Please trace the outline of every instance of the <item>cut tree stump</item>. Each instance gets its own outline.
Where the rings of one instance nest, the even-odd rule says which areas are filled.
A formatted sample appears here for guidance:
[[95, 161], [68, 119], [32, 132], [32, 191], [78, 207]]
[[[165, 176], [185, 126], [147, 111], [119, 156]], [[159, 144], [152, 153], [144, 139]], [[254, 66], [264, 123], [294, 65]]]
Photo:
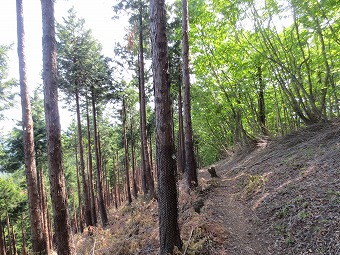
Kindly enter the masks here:
[[216, 171], [215, 166], [210, 166], [212, 167], [208, 168], [208, 171], [212, 179], [213, 178], [219, 178], [219, 177], [216, 173]]

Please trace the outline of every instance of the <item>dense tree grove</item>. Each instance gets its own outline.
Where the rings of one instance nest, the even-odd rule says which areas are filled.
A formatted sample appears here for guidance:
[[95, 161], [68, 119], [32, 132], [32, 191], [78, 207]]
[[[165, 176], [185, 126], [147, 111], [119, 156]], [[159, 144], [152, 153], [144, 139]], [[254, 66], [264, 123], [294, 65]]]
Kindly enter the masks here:
[[262, 5], [254, 1], [238, 1], [232, 5], [227, 5], [222, 1], [198, 1], [190, 4], [191, 43], [193, 66], [196, 81], [193, 87], [193, 118], [199, 143], [206, 146], [199, 147], [201, 158], [205, 163], [211, 163], [224, 154], [233, 146], [252, 144], [249, 140], [253, 140], [260, 135], [282, 135], [302, 126], [329, 119], [339, 116], [339, 106], [337, 86], [338, 80], [336, 55], [339, 50], [339, 44], [336, 34], [339, 29], [339, 18], [336, 14], [340, 7], [332, 1], [311, 1], [302, 3], [297, 1], [267, 1]]
[[[25, 73], [24, 28], [21, 0], [17, 0], [18, 6], [18, 48], [23, 119], [7, 134], [1, 134], [0, 160], [0, 254], [12, 254], [15, 249], [23, 254], [27, 251], [46, 253], [54, 248], [61, 254], [76, 254], [72, 238], [73, 233], [88, 231], [99, 224], [104, 228], [110, 224], [108, 214], [110, 208], [132, 203], [135, 198], [159, 203], [160, 253], [167, 254], [182, 246], [178, 223], [177, 180], [186, 176], [187, 192], [191, 192], [199, 183], [197, 176], [198, 167], [208, 165], [238, 150], [252, 150], [262, 138], [281, 136], [308, 125], [340, 117], [339, 87], [340, 21], [340, 4], [334, 0], [288, 1], [270, 0], [266, 1], [240, 0], [235, 1], [213, 0], [176, 1], [167, 7], [162, 0], [145, 1], [141, 0], [118, 1], [112, 8], [112, 18], [119, 19], [121, 15], [130, 17], [124, 44], [111, 45], [116, 56], [110, 58], [102, 53], [102, 47], [86, 26], [86, 20], [77, 16], [77, 9], [71, 8], [61, 22], [54, 24], [53, 0], [41, 0], [43, 19], [43, 88], [36, 88], [31, 97], [28, 93]], [[4, 119], [4, 110], [13, 106], [15, 96], [11, 89], [19, 83], [7, 76], [10, 46], [0, 45], [0, 120]], [[61, 133], [58, 108], [58, 90], [61, 99], [75, 118], [69, 128]], [[9, 229], [12, 224], [14, 236]]]

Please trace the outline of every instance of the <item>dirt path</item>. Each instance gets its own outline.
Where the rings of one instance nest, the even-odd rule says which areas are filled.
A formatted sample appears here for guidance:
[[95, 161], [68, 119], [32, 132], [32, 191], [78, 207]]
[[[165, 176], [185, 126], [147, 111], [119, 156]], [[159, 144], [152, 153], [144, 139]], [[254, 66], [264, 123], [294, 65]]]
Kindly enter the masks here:
[[[230, 178], [228, 174], [218, 179], [216, 177], [216, 184], [206, 198], [205, 207], [216, 221], [223, 225], [227, 231], [228, 235], [224, 243], [225, 255], [267, 255], [278, 254], [273, 250], [274, 244], [274, 239], [267, 235], [263, 229], [261, 220], [256, 217], [251, 208], [246, 207], [238, 197], [239, 197], [237, 190], [237, 182], [235, 178]], [[209, 178], [205, 172], [200, 175], [205, 178]], [[219, 167], [216, 168], [218, 175], [219, 173]]]

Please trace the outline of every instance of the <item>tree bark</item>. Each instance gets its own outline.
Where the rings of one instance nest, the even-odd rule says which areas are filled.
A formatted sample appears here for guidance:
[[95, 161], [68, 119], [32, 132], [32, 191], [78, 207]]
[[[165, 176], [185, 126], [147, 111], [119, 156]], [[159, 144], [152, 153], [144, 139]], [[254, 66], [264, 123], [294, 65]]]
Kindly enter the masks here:
[[196, 164], [194, 152], [193, 133], [192, 129], [191, 112], [190, 86], [189, 67], [189, 50], [188, 27], [189, 24], [188, 19], [188, 0], [182, 0], [182, 59], [183, 61], [182, 72], [184, 91], [183, 99], [184, 109], [183, 115], [184, 121], [184, 136], [185, 158], [185, 171], [187, 184], [190, 189], [197, 187], [198, 183]]
[[119, 171], [120, 167], [119, 162], [118, 150], [117, 149], [116, 156], [116, 163], [117, 161], [116, 165], [117, 173], [117, 177], [116, 181], [117, 179], [116, 185], [118, 201], [118, 206], [120, 206], [121, 202], [120, 186], [120, 178]]
[[16, 240], [16, 236], [14, 230], [14, 226], [12, 225], [11, 227], [12, 237], [13, 253], [13, 255], [17, 255], [17, 249]]
[[165, 8], [163, 0], [150, 0], [150, 12], [151, 20], [150, 24], [151, 30], [152, 60], [153, 76], [155, 99], [156, 127], [156, 162], [158, 181], [159, 224], [160, 242], [160, 255], [172, 254], [175, 246], [181, 249], [182, 245], [178, 223], [178, 205], [176, 181], [176, 164], [174, 146], [174, 142], [172, 137], [171, 114], [171, 105], [168, 66], [168, 61]]
[[113, 184], [114, 200], [115, 207], [117, 210], [118, 206], [118, 202], [117, 199], [118, 201], [117, 194], [117, 185], [116, 170], [117, 169], [115, 160], [113, 160], [115, 163], [114, 162], [113, 175]]
[[49, 238], [48, 227], [48, 222], [47, 218], [48, 210], [47, 198], [45, 190], [44, 177], [44, 173], [42, 168], [40, 171], [40, 182], [41, 206], [42, 213], [44, 237], [46, 239], [48, 250], [47, 248], [48, 252], [46, 253], [50, 252], [51, 246], [50, 248], [49, 242], [50, 242]]
[[49, 208], [47, 206], [47, 215], [48, 229], [48, 233], [49, 239], [48, 237], [49, 244], [48, 242], [49, 248], [51, 251], [53, 247], [53, 238], [52, 223], [51, 221]]
[[57, 250], [58, 254], [68, 255], [75, 254], [75, 251], [69, 218], [68, 206], [64, 173], [62, 162], [61, 133], [60, 120], [58, 106], [58, 91], [57, 74], [56, 51], [55, 29], [54, 4], [54, 0], [41, 0], [43, 36], [42, 42], [43, 50], [43, 73], [45, 117], [46, 123], [47, 138], [48, 148], [47, 147], [51, 198], [53, 210], [54, 222]]
[[[25, 229], [23, 222], [23, 216], [21, 219], [22, 235], [22, 253], [20, 254], [25, 255], [29, 254], [27, 252], [26, 240]], [[0, 250], [0, 254], [3, 255], [5, 255], [5, 253], [2, 253]], [[2, 230], [1, 228], [0, 226], [0, 230]], [[1, 232], [0, 235], [1, 237]], [[1, 239], [0, 241], [1, 242]], [[1, 247], [1, 244], [0, 245]]]
[[135, 158], [135, 141], [133, 131], [133, 121], [131, 117], [130, 131], [131, 137], [131, 151], [132, 169], [132, 193], [135, 199], [137, 198], [138, 194], [138, 188], [136, 182], [136, 175]]
[[[73, 229], [73, 233], [75, 234], [78, 233], [79, 229], [78, 224], [77, 210], [76, 208], [75, 201], [73, 201], [73, 215], [72, 224], [71, 224]], [[79, 208], [79, 215], [80, 215], [79, 219], [79, 223], [82, 224], [81, 221], [82, 221], [81, 216], [82, 218], [82, 210], [83, 209]], [[80, 231], [81, 233], [83, 232], [81, 231]]]
[[145, 83], [144, 74], [145, 76], [144, 69], [144, 58], [143, 35], [143, 19], [142, 15], [143, 11], [142, 6], [142, 2], [140, 2], [139, 15], [139, 72], [140, 70], [139, 77], [139, 89], [140, 111], [140, 117], [141, 135], [141, 139], [142, 151], [141, 155], [143, 162], [143, 167], [146, 184], [146, 190], [150, 198], [155, 198], [156, 196], [154, 185], [154, 183], [151, 172], [151, 168], [149, 152], [148, 144], [147, 139], [146, 116]]
[[100, 155], [99, 150], [99, 145], [97, 127], [96, 111], [95, 100], [95, 96], [93, 90], [92, 93], [92, 111], [93, 117], [94, 137], [94, 142], [96, 159], [97, 179], [97, 189], [98, 205], [102, 223], [103, 227], [107, 226], [108, 222], [107, 214], [106, 209], [104, 202], [103, 190], [102, 179], [102, 171]]
[[[84, 227], [83, 221], [84, 222], [82, 210], [82, 206], [81, 191], [80, 185], [79, 170], [78, 160], [77, 153], [78, 155], [77, 146], [76, 144], [76, 167], [77, 185], [78, 200], [79, 216], [79, 229], [81, 233], [83, 233]], [[76, 227], [76, 234], [78, 231], [78, 226], [76, 214], [76, 209], [75, 205], [73, 205], [74, 211], [74, 223]]]
[[182, 91], [181, 87], [182, 87], [181, 83], [179, 83], [178, 102], [178, 148], [177, 163], [178, 173], [185, 173], [185, 157], [184, 138], [183, 117], [183, 113], [182, 96]]
[[154, 172], [158, 171], [156, 170], [158, 169], [154, 169], [153, 162], [153, 158], [152, 141], [152, 135], [150, 129], [148, 133], [148, 137], [149, 136], [148, 140], [149, 144], [148, 149], [149, 147], [149, 158], [151, 170], [150, 172], [151, 174], [151, 179], [152, 179], [154, 183], [156, 178], [156, 177], [154, 174]]
[[94, 226], [96, 226], [98, 221], [97, 218], [96, 202], [96, 198], [94, 188], [93, 168], [92, 159], [91, 137], [90, 126], [89, 107], [89, 103], [87, 98], [86, 103], [86, 108], [87, 130], [88, 150], [88, 170], [90, 189], [91, 206], [91, 210], [92, 222]]
[[257, 73], [259, 86], [258, 93], [258, 107], [259, 111], [258, 116], [258, 120], [260, 124], [263, 135], [268, 135], [268, 130], [266, 126], [266, 121], [265, 104], [264, 93], [265, 87], [262, 76], [262, 68], [259, 64], [257, 67]]
[[11, 233], [10, 229], [11, 229], [10, 221], [8, 213], [6, 213], [7, 229], [8, 245], [8, 249], [9, 255], [13, 255], [12, 246], [12, 240]]
[[130, 183], [130, 176], [129, 157], [128, 140], [127, 142], [126, 120], [127, 116], [126, 111], [126, 106], [125, 99], [123, 99], [123, 127], [124, 143], [125, 157], [124, 155], [125, 163], [126, 182], [127, 196], [128, 204], [130, 205], [132, 201]]
[[80, 166], [80, 170], [82, 181], [82, 185], [84, 198], [85, 210], [85, 221], [87, 226], [93, 225], [91, 211], [91, 205], [90, 201], [88, 184], [87, 179], [85, 172], [84, 150], [83, 144], [83, 140], [81, 122], [80, 115], [79, 96], [79, 92], [80, 91], [76, 90], [76, 108], [77, 122], [78, 140], [79, 152]]
[[19, 60], [20, 88], [22, 112], [22, 119], [24, 142], [25, 164], [27, 188], [28, 192], [29, 210], [32, 241], [32, 248], [33, 252], [48, 253], [48, 247], [46, 239], [44, 235], [43, 227], [42, 214], [40, 206], [40, 200], [35, 157], [34, 136], [32, 114], [29, 94], [27, 81], [25, 51], [25, 37], [23, 15], [23, 11], [22, 0], [16, 0], [17, 16], [17, 25], [18, 47], [17, 51]]
[[0, 219], [0, 255], [6, 255], [6, 251], [4, 237], [3, 231], [4, 231], [1, 218]]

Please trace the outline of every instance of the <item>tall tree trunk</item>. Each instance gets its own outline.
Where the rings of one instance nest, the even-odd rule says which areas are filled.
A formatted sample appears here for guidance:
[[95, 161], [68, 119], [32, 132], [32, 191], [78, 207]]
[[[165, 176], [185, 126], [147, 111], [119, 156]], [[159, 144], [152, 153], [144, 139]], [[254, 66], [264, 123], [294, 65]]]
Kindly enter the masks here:
[[[110, 186], [109, 177], [107, 177], [106, 180], [106, 203], [109, 208], [111, 205], [112, 198], [110, 190]], [[106, 175], [108, 175], [107, 172], [106, 167], [105, 169]]]
[[42, 12], [42, 17], [43, 37], [42, 41], [43, 51], [43, 73], [44, 95], [45, 114], [47, 137], [48, 149], [47, 147], [51, 198], [53, 207], [54, 224], [57, 248], [58, 254], [68, 255], [75, 254], [75, 249], [69, 219], [69, 215], [66, 190], [66, 186], [62, 161], [61, 138], [61, 131], [58, 104], [58, 91], [57, 74], [56, 51], [55, 29], [54, 4], [54, 0], [41, 0]]
[[80, 115], [79, 96], [79, 92], [80, 91], [76, 90], [76, 107], [77, 123], [78, 139], [79, 151], [80, 167], [80, 171], [82, 179], [82, 183], [85, 206], [85, 221], [87, 226], [93, 225], [91, 211], [91, 204], [89, 194], [90, 194], [88, 186], [87, 178], [85, 172], [84, 150], [83, 143], [83, 139], [82, 132]]
[[48, 252], [48, 246], [44, 235], [42, 218], [42, 214], [40, 206], [39, 190], [37, 176], [35, 156], [33, 123], [30, 100], [27, 81], [25, 51], [25, 37], [23, 15], [23, 11], [22, 0], [16, 0], [17, 16], [17, 27], [18, 47], [17, 49], [19, 61], [20, 87], [22, 114], [22, 119], [24, 142], [25, 165], [27, 186], [28, 194], [29, 208], [32, 242], [32, 248], [33, 252]]
[[[84, 227], [84, 222], [82, 210], [82, 206], [81, 191], [80, 184], [79, 169], [77, 153], [78, 155], [77, 146], [76, 144], [76, 167], [77, 185], [78, 201], [79, 215], [79, 229], [81, 233], [83, 233]], [[78, 225], [77, 222], [77, 217], [74, 216], [75, 224], [76, 225]], [[74, 213], [76, 213], [76, 209], [74, 204]], [[78, 226], [75, 228], [77, 229], [76, 232], [78, 231]]]
[[146, 174], [144, 160], [144, 154], [143, 143], [141, 140], [141, 146], [140, 150], [141, 156], [141, 160], [140, 175], [141, 185], [144, 196], [145, 195], [148, 193], [147, 183], [146, 178]]
[[4, 244], [5, 253], [6, 253], [7, 249], [6, 239], [5, 236], [5, 228], [3, 228], [3, 233], [2, 233], [4, 240], [3, 238]]
[[149, 144], [148, 149], [149, 147], [149, 158], [151, 170], [150, 173], [151, 171], [151, 177], [154, 183], [155, 180], [153, 179], [157, 178], [152, 174], [158, 169], [154, 169], [153, 162], [153, 158], [152, 141], [152, 136], [151, 132], [148, 132], [148, 136], [149, 136], [148, 140]]
[[145, 83], [144, 72], [144, 58], [143, 35], [143, 19], [142, 15], [143, 11], [143, 4], [141, 0], [139, 10], [139, 72], [140, 70], [139, 77], [139, 91], [140, 111], [141, 143], [142, 147], [142, 151], [141, 156], [143, 161], [143, 165], [142, 165], [145, 177], [146, 185], [146, 189], [150, 198], [155, 198], [156, 196], [154, 185], [154, 183], [151, 172], [151, 167], [149, 153], [147, 138], [146, 117]]
[[14, 230], [14, 226], [12, 225], [11, 227], [12, 237], [13, 253], [13, 255], [17, 255], [17, 251], [16, 238]]
[[188, 28], [189, 24], [188, 19], [188, 0], [182, 0], [182, 59], [183, 61], [182, 72], [184, 91], [183, 101], [184, 107], [183, 118], [184, 116], [184, 135], [185, 157], [185, 171], [187, 184], [190, 189], [197, 187], [198, 183], [196, 164], [194, 152], [193, 133], [192, 129], [191, 112], [190, 86], [189, 67], [189, 49]]
[[128, 143], [127, 139], [126, 122], [127, 117], [126, 110], [126, 106], [125, 99], [123, 99], [123, 127], [124, 143], [125, 157], [124, 155], [125, 163], [126, 182], [127, 196], [128, 204], [130, 205], [132, 201], [131, 193], [130, 190], [131, 190], [130, 185], [130, 179], [129, 154]]
[[91, 140], [90, 123], [89, 110], [89, 106], [88, 97], [86, 100], [86, 112], [87, 126], [87, 130], [88, 150], [88, 170], [90, 189], [91, 206], [91, 210], [92, 222], [94, 226], [96, 226], [98, 221], [97, 219], [96, 200], [94, 185], [93, 171], [92, 156]]
[[102, 223], [103, 227], [107, 226], [108, 222], [107, 214], [106, 209], [104, 202], [103, 190], [102, 181], [102, 170], [100, 156], [99, 149], [99, 145], [97, 128], [96, 111], [95, 100], [95, 96], [93, 90], [92, 93], [92, 111], [93, 117], [94, 137], [94, 142], [96, 158], [97, 179], [97, 189], [98, 205]]
[[135, 158], [135, 141], [133, 131], [133, 121], [131, 117], [130, 131], [131, 137], [131, 148], [132, 172], [132, 191], [134, 198], [137, 198], [138, 194], [138, 190], [136, 182], [136, 175]]
[[178, 102], [178, 150], [177, 161], [178, 173], [184, 173], [185, 171], [185, 157], [184, 138], [183, 117], [183, 113], [182, 96], [182, 88], [181, 90], [182, 85], [180, 81], [179, 83]]
[[8, 249], [9, 255], [13, 255], [12, 246], [12, 240], [11, 233], [10, 229], [11, 229], [10, 221], [8, 213], [6, 213], [7, 227], [7, 231], [8, 245]]
[[117, 149], [116, 156], [116, 160], [117, 164], [116, 162], [117, 166], [116, 165], [117, 173], [117, 192], [118, 202], [118, 206], [120, 206], [121, 202], [120, 186], [120, 178], [119, 171], [120, 167], [119, 160], [118, 151]]
[[102, 174], [102, 182], [103, 198], [103, 202], [105, 206], [105, 208], [107, 207], [106, 202], [106, 186], [105, 188], [106, 180], [106, 171], [105, 166], [103, 162], [103, 160], [101, 148], [101, 139], [99, 130], [97, 135], [98, 149], [100, 164], [100, 166]]
[[53, 247], [53, 232], [52, 223], [51, 221], [49, 208], [47, 206], [47, 215], [48, 229], [48, 233], [49, 239], [48, 237], [49, 244], [48, 242], [49, 248], [51, 251]]
[[1, 218], [0, 216], [0, 255], [6, 255], [6, 250], [4, 236], [3, 231], [4, 231]]
[[[23, 215], [21, 219], [22, 236], [22, 255], [27, 255], [28, 253], [27, 254], [26, 238], [25, 231], [25, 227], [23, 223]], [[5, 255], [5, 253], [2, 253], [0, 250], [0, 255]], [[0, 230], [2, 230], [1, 227], [0, 225]], [[1, 237], [1, 232], [0, 235]], [[1, 248], [1, 243], [0, 246]]]
[[263, 135], [268, 135], [268, 130], [266, 126], [266, 118], [265, 107], [264, 92], [265, 86], [263, 81], [262, 72], [262, 67], [259, 65], [257, 68], [257, 73], [259, 86], [258, 91], [258, 106], [259, 110], [258, 116], [258, 120], [260, 124]]
[[[78, 233], [79, 230], [78, 225], [77, 209], [75, 203], [75, 201], [73, 201], [73, 221], [72, 219], [73, 223], [73, 232], [74, 234]], [[80, 206], [79, 211], [79, 215], [83, 214], [82, 213], [82, 209]], [[81, 217], [83, 216], [78, 217], [80, 218], [79, 220], [80, 224], [82, 224], [81, 221], [82, 221]], [[82, 232], [81, 230], [80, 232]]]
[[171, 133], [171, 105], [169, 80], [168, 71], [168, 60], [167, 45], [165, 8], [163, 0], [150, 0], [150, 9], [151, 21], [150, 25], [151, 29], [152, 55], [153, 79], [154, 84], [155, 102], [156, 124], [156, 162], [158, 181], [159, 224], [160, 238], [160, 254], [164, 255], [169, 253], [172, 254], [175, 246], [181, 249], [182, 245], [178, 223], [178, 205], [176, 181], [176, 161], [174, 157], [174, 142]]
[[122, 178], [122, 184], [123, 182], [122, 187], [123, 185], [123, 191], [122, 202], [124, 202], [124, 200], [127, 200], [127, 190], [126, 179], [123, 175]]
[[117, 185], [116, 170], [117, 169], [116, 164], [117, 164], [115, 160], [112, 160], [116, 163], [114, 163], [113, 174], [113, 182], [114, 202], [116, 210], [118, 208], [117, 193]]
[[41, 206], [43, 223], [43, 231], [44, 237], [46, 240], [48, 248], [48, 253], [51, 248], [49, 245], [50, 239], [49, 241], [48, 224], [47, 216], [48, 212], [48, 206], [46, 193], [45, 189], [44, 178], [44, 173], [42, 168], [40, 171], [40, 192], [41, 196], [40, 198], [41, 202]]

